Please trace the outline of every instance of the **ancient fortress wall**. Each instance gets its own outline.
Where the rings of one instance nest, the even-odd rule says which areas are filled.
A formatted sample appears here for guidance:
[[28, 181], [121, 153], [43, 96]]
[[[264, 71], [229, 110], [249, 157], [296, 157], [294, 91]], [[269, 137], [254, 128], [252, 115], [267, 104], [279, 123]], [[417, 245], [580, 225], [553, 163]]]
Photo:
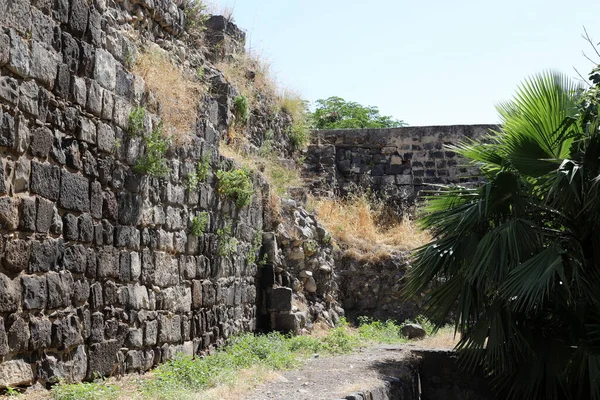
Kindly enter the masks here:
[[313, 140], [306, 157], [307, 176], [312, 179], [312, 188], [315, 192], [330, 191], [340, 194], [345, 194], [357, 187], [378, 192], [397, 199], [412, 199], [422, 190], [433, 184], [477, 182], [471, 176], [478, 171], [473, 166], [469, 165], [454, 152], [445, 148], [445, 145], [455, 145], [462, 141], [483, 136], [491, 129], [497, 129], [496, 125], [458, 125], [454, 126], [427, 126], [384, 129], [342, 130], [321, 130], [313, 132]]
[[[149, 110], [143, 123], [147, 134], [156, 125], [159, 106], [143, 79], [130, 73], [130, 57], [135, 53], [134, 36], [171, 50], [186, 49], [176, 38], [183, 31], [184, 11], [168, 0], [109, 2], [102, 0], [1, 0], [0, 13], [0, 387], [68, 379], [74, 381], [126, 371], [146, 370], [179, 352], [193, 354], [236, 333], [255, 330], [257, 309], [257, 264], [247, 256], [263, 226], [264, 182], [255, 176], [252, 205], [241, 208], [216, 193], [215, 171], [232, 167], [217, 151], [220, 135], [227, 123], [230, 96], [206, 95], [189, 142], [169, 150], [167, 164], [172, 172], [162, 179], [134, 172], [132, 167], [145, 152], [143, 138], [129, 134], [130, 110], [139, 105]], [[195, 190], [186, 189], [187, 176], [207, 156], [211, 164], [208, 179]], [[219, 257], [220, 240], [216, 230], [231, 226], [230, 237], [237, 239], [237, 252]], [[197, 238], [190, 233], [191, 219], [201, 212], [209, 213], [207, 233]]]

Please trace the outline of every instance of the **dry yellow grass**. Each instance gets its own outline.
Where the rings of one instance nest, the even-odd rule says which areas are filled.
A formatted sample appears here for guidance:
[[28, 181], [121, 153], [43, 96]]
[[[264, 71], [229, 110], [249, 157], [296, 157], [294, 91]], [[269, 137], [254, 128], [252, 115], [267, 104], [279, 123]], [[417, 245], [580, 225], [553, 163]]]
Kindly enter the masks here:
[[164, 133], [168, 136], [172, 136], [177, 144], [186, 143], [190, 138], [196, 123], [198, 103], [202, 86], [192, 77], [187, 75], [169, 59], [168, 53], [154, 45], [139, 54], [133, 67], [133, 73], [144, 78], [147, 88], [153, 92], [161, 106], [160, 115], [163, 122]]
[[[311, 199], [311, 205], [317, 213], [319, 220], [329, 231], [338, 244], [346, 250], [348, 255], [358, 259], [368, 258], [375, 259], [380, 259], [394, 251], [403, 250], [412, 250], [432, 240], [427, 232], [420, 231], [410, 219], [406, 218], [396, 220], [387, 213], [384, 205], [370, 199], [365, 195], [356, 195], [344, 200], [327, 198]], [[380, 222], [383, 218], [387, 219], [385, 226]]]
[[421, 348], [436, 349], [453, 349], [461, 338], [459, 333], [455, 335], [454, 327], [448, 326], [447, 327], [441, 328], [435, 335], [429, 336], [413, 344]]
[[242, 95], [246, 97], [249, 103], [250, 107], [256, 106], [258, 102], [275, 104], [278, 102], [277, 89], [277, 84], [270, 71], [270, 64], [264, 59], [255, 54], [236, 54], [232, 60], [225, 60], [217, 63], [216, 68], [222, 71], [227, 81], [238, 89]]

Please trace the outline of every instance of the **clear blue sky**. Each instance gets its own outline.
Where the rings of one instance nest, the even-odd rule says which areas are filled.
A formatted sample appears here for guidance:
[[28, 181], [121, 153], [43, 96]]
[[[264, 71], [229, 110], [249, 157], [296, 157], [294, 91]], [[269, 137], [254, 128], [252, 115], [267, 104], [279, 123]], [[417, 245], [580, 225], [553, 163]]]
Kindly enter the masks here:
[[235, 22], [248, 33], [248, 45], [257, 50], [270, 61], [274, 72], [282, 85], [297, 90], [310, 102], [335, 95], [366, 105], [378, 106], [382, 113], [405, 121], [411, 125], [497, 123], [495, 104], [512, 96], [517, 85], [526, 77], [546, 69], [560, 70], [575, 78], [574, 66], [586, 77], [593, 65], [582, 56], [582, 50], [592, 57], [593, 51], [581, 37], [584, 24], [594, 40], [600, 43], [600, 0], [556, 0], [440, 0], [420, 1], [386, 0], [213, 0], [217, 7], [227, 6], [232, 9]]

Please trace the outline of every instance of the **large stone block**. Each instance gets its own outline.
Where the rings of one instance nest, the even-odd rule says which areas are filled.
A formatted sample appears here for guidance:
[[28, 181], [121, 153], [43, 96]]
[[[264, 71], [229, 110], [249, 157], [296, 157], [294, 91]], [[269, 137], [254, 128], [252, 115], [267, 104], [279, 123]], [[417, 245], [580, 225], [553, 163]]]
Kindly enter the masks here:
[[115, 91], [116, 81], [116, 62], [112, 54], [107, 51], [102, 49], [97, 49], [95, 59], [94, 76], [95, 80], [99, 82], [101, 86], [111, 91]]
[[34, 276], [36, 275], [29, 276], [25, 275], [22, 276], [23, 294], [23, 308], [27, 310], [38, 309], [38, 310], [45, 309], [47, 304], [46, 289], [46, 276]]
[[46, 274], [48, 293], [48, 308], [51, 309], [66, 307], [71, 304], [71, 297], [73, 290], [73, 279], [69, 271], [63, 271], [59, 273], [52, 271]]
[[5, 253], [1, 263], [9, 272], [18, 273], [26, 269], [27, 269], [29, 258], [29, 248], [30, 242], [16, 238], [10, 238], [6, 243]]
[[60, 205], [65, 209], [84, 212], [89, 212], [90, 208], [89, 181], [83, 176], [66, 171], [62, 171], [62, 176], [60, 190]]
[[97, 274], [99, 278], [115, 278], [115, 279], [119, 277], [119, 271], [118, 254], [116, 249], [110, 246], [105, 246], [97, 252]]
[[108, 153], [112, 153], [114, 149], [115, 145], [115, 133], [111, 126], [106, 124], [100, 121], [97, 126], [97, 134], [98, 150]]
[[119, 340], [110, 340], [105, 342], [92, 344], [89, 348], [88, 365], [87, 377], [92, 379], [95, 375], [106, 376], [112, 375], [115, 371], [117, 358], [117, 354], [122, 344]]
[[37, 197], [37, 211], [36, 228], [38, 232], [45, 233], [49, 232], [51, 226], [54, 213], [54, 203], [41, 197]]
[[0, 76], [0, 99], [10, 105], [15, 106], [18, 104], [19, 94], [19, 85], [17, 80], [11, 77], [7, 76]]
[[51, 321], [45, 317], [32, 317], [30, 323], [31, 342], [31, 346], [33, 350], [41, 349], [45, 349], [51, 345], [51, 341], [52, 325]]
[[56, 166], [48, 164], [42, 164], [33, 160], [31, 163], [31, 188], [32, 192], [39, 194], [47, 199], [55, 201], [58, 200], [60, 189], [60, 168]]
[[39, 88], [35, 81], [26, 81], [21, 84], [19, 88], [19, 109], [25, 113], [37, 118], [39, 115]]
[[31, 4], [29, 0], [4, 0], [0, 6], [0, 23], [5, 26], [10, 27], [15, 29], [24, 35], [29, 33], [31, 30]]
[[53, 132], [47, 127], [40, 127], [36, 129], [31, 133], [30, 151], [33, 156], [42, 158], [46, 158], [51, 150], [54, 138]]
[[61, 349], [65, 349], [83, 343], [83, 338], [81, 334], [83, 328], [80, 319], [74, 314], [70, 314], [64, 317], [54, 320], [52, 331], [52, 346]]
[[14, 148], [15, 144], [15, 122], [13, 116], [5, 112], [4, 113], [0, 112], [0, 146], [11, 148]]
[[68, 24], [71, 29], [70, 30], [78, 37], [82, 37], [87, 29], [89, 6], [85, 0], [70, 0], [70, 8], [69, 19]]
[[140, 195], [124, 192], [123, 192], [118, 195], [118, 211], [119, 223], [123, 225], [136, 225], [139, 221], [142, 211], [142, 198]]
[[0, 388], [13, 387], [32, 384], [34, 379], [33, 372], [31, 365], [20, 359], [12, 360], [0, 364]]
[[2, 32], [0, 32], [0, 66], [4, 66], [5, 65], [9, 62], [10, 54], [10, 40], [9, 36]]
[[160, 287], [166, 287], [176, 285], [179, 281], [179, 277], [178, 262], [177, 258], [168, 253], [158, 252], [154, 252], [154, 265], [155, 269], [154, 274], [154, 281], [153, 283]]
[[24, 231], [34, 232], [36, 228], [35, 229], [36, 212], [35, 199], [31, 198], [22, 198], [20, 202], [19, 219], [19, 230]]
[[9, 313], [17, 311], [18, 308], [21, 301], [21, 291], [19, 285], [19, 277], [13, 280], [0, 272], [0, 313]]
[[12, 314], [8, 320], [10, 326], [7, 332], [8, 343], [11, 350], [18, 353], [27, 351], [29, 347], [30, 334], [29, 325], [27, 321], [20, 316], [16, 314]]
[[131, 284], [127, 286], [128, 294], [128, 306], [133, 309], [136, 310], [148, 309], [150, 307], [150, 303], [147, 288], [144, 286], [137, 283], [135, 285], [131, 285]]
[[87, 259], [87, 252], [86, 248], [81, 245], [74, 245], [65, 247], [64, 251], [63, 260], [63, 267], [69, 271], [76, 273], [83, 273], [86, 271]]
[[94, 145], [96, 144], [97, 138], [96, 124], [88, 118], [84, 117], [80, 117], [77, 130], [77, 137], [78, 139]]
[[133, 226], [117, 226], [115, 230], [115, 242], [114, 244], [118, 247], [124, 247], [136, 250], [140, 248], [141, 238], [140, 231]]
[[33, 41], [32, 48], [31, 76], [42, 83], [47, 89], [52, 90], [54, 86], [58, 68], [58, 61], [55, 54], [45, 49], [41, 44], [36, 41]]
[[44, 272], [50, 271], [55, 268], [58, 259], [62, 252], [62, 244], [60, 240], [56, 239], [47, 239], [41, 242], [39, 241], [32, 241], [30, 246], [29, 269], [29, 273]]
[[14, 200], [12, 197], [2, 197], [0, 200], [0, 227], [4, 229], [15, 230], [18, 225], [18, 210]]
[[103, 100], [103, 96], [104, 90], [96, 81], [89, 79], [87, 82], [87, 103], [86, 107], [91, 113], [99, 117], [101, 116], [102, 112]]
[[11, 44], [10, 53], [10, 59], [7, 68], [15, 74], [23, 78], [27, 78], [30, 76], [31, 60], [27, 44], [14, 30], [10, 30], [10, 35]]

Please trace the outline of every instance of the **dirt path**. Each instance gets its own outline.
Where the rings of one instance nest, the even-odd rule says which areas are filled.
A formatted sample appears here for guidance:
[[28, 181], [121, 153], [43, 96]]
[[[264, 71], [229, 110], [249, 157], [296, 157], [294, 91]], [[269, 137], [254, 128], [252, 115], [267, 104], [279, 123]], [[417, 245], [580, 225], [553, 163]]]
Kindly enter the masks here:
[[411, 356], [409, 351], [411, 347], [404, 345], [381, 345], [362, 349], [353, 354], [329, 357], [314, 357], [308, 360], [301, 369], [283, 372], [276, 380], [262, 384], [254, 389], [243, 399], [248, 400], [272, 400], [276, 399], [295, 400], [325, 400], [340, 399], [353, 392], [377, 387], [383, 377], [395, 375], [402, 366], [402, 361], [406, 361]]

